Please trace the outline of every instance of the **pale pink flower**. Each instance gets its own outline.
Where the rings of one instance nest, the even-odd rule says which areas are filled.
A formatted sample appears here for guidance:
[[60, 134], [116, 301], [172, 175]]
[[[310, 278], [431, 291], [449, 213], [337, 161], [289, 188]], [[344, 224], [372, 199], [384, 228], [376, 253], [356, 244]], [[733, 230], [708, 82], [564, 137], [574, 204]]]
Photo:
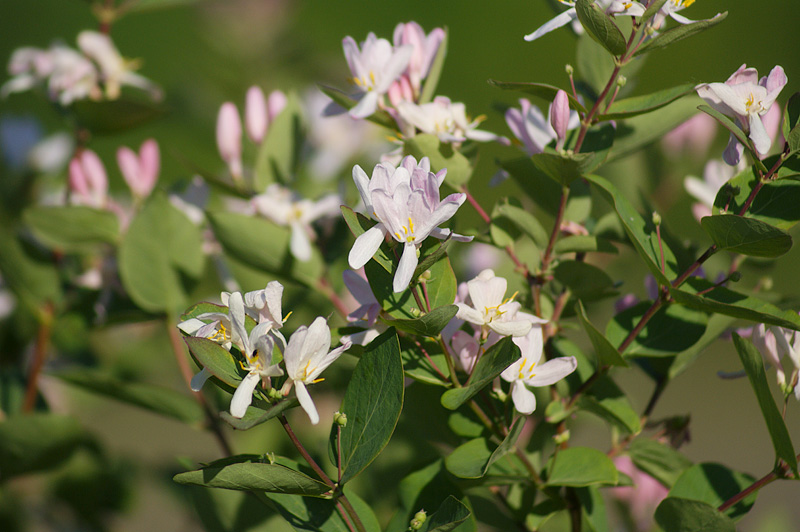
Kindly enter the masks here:
[[[523, 145], [528, 154], [532, 155], [543, 152], [545, 147], [554, 139], [558, 139], [558, 135], [552, 126], [553, 118], [553, 106], [551, 103], [547, 120], [541, 110], [526, 99], [519, 99], [521, 109], [509, 108], [505, 114], [506, 123], [517, 138]], [[571, 130], [580, 126], [580, 119], [577, 111], [571, 110], [567, 122], [566, 129]], [[559, 120], [564, 119], [560, 116]]]
[[69, 183], [72, 201], [77, 204], [102, 209], [106, 207], [108, 202], [108, 180], [103, 163], [94, 151], [87, 149], [83, 149], [78, 152], [69, 163]]
[[445, 31], [441, 28], [434, 28], [427, 36], [419, 23], [413, 22], [401, 23], [396, 26], [393, 37], [394, 47], [398, 49], [405, 45], [411, 45], [413, 50], [407, 67], [400, 80], [394, 83], [405, 83], [410, 90], [411, 98], [406, 97], [410, 94], [404, 89], [404, 99], [413, 102], [420, 93], [422, 80], [426, 79], [431, 67], [445, 36]]
[[662, 139], [662, 145], [667, 153], [672, 156], [680, 155], [685, 152], [689, 152], [697, 156], [704, 156], [707, 152], [716, 135], [717, 127], [717, 123], [713, 118], [706, 114], [700, 112], [681, 124], [665, 135]]
[[568, 96], [565, 91], [559, 89], [550, 109], [550, 124], [556, 134], [557, 143], [556, 144], [556, 149], [559, 150], [563, 147], [565, 141], [570, 119], [570, 112]]
[[230, 102], [225, 102], [220, 108], [218, 115], [216, 129], [216, 137], [218, 149], [221, 157], [226, 163], [232, 176], [237, 179], [242, 177], [243, 172], [242, 163], [242, 147], [241, 143], [242, 133], [242, 129], [241, 122], [238, 110], [234, 104]]
[[134, 195], [141, 200], [149, 196], [157, 181], [160, 168], [160, 156], [157, 142], [153, 139], [147, 139], [142, 143], [138, 155], [127, 147], [120, 147], [117, 152], [117, 161], [123, 177]]
[[618, 470], [631, 478], [633, 486], [610, 488], [609, 492], [612, 496], [628, 505], [632, 517], [636, 524], [637, 530], [643, 531], [650, 530], [653, 524], [653, 515], [658, 505], [667, 495], [669, 490], [654, 478], [636, 467], [630, 457], [626, 455], [621, 455], [614, 458], [614, 463]]
[[732, 167], [718, 160], [710, 160], [705, 167], [702, 180], [694, 176], [687, 176], [684, 181], [684, 187], [689, 194], [701, 202], [693, 204], [692, 211], [696, 219], [700, 221], [703, 217], [711, 215], [715, 199], [719, 191], [739, 170], [737, 167]]
[[482, 120], [482, 118], [471, 121], [467, 118], [465, 105], [459, 102], [453, 103], [448, 97], [438, 96], [431, 102], [420, 105], [407, 101], [400, 101], [397, 108], [401, 120], [424, 133], [436, 135], [442, 142], [451, 143], [461, 143], [468, 139], [483, 142], [500, 140], [499, 136], [490, 132], [476, 129]]

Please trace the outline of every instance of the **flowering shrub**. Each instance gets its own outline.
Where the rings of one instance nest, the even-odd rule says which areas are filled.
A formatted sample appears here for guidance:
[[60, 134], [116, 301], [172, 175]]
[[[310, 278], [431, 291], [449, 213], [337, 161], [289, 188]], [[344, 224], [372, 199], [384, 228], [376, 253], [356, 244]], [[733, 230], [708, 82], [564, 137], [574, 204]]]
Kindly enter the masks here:
[[[76, 132], [57, 174], [57, 200], [34, 193], [9, 213], [0, 239], [4, 321], [12, 316], [31, 358], [12, 378], [17, 401], [0, 404], [0, 481], [65, 468], [82, 453], [92, 458], [100, 487], [118, 477], [104, 448], [60, 405], [51, 385], [60, 381], [213, 433], [222, 454], [207, 462], [182, 461], [172, 480], [202, 500], [197, 516], [208, 530], [225, 529], [210, 489], [239, 490], [259, 525], [279, 517], [296, 530], [366, 532], [505, 530], [592, 530], [734, 531], [760, 489], [778, 479], [798, 479], [798, 455], [785, 419], [800, 397], [800, 314], [767, 281], [747, 279], [746, 262], [775, 262], [793, 248], [792, 229], [800, 219], [800, 96], [782, 93], [789, 80], [781, 65], [762, 78], [744, 64], [724, 82], [708, 80], [640, 94], [620, 71], [650, 53], [723, 23], [727, 12], [696, 22], [681, 14], [694, 0], [576, 1], [524, 39], [544, 48], [547, 33], [569, 25], [612, 66], [598, 88], [568, 64], [561, 88], [533, 81], [491, 82], [498, 89], [523, 92], [549, 106], [547, 116], [527, 98], [503, 112], [509, 131], [478, 130], [484, 117], [470, 118], [465, 105], [437, 92], [447, 54], [448, 30], [400, 21], [390, 39], [369, 33], [364, 41], [344, 36], [342, 66], [350, 69], [349, 87], [326, 87], [302, 99], [289, 89], [248, 88], [242, 113], [233, 101], [219, 102], [215, 133], [219, 170], [182, 159], [194, 177], [181, 189], [164, 183], [162, 164], [171, 139], [145, 139], [138, 151], [118, 145], [115, 163], [127, 189], [110, 188], [110, 164], [92, 148], [102, 127], [87, 119], [87, 109], [132, 128], [159, 117], [161, 90], [118, 52], [112, 40], [114, 22], [136, 3], [95, 2], [101, 30], [81, 32], [77, 47], [21, 48], [10, 57], [3, 97], [40, 90]], [[757, 479], [720, 463], [692, 463], [681, 446], [689, 439], [690, 415], [651, 418], [663, 391], [716, 341], [738, 357], [742, 370], [721, 375], [748, 377], [774, 449], [774, 467]], [[148, 321], [167, 325], [165, 339], [186, 382], [183, 391], [103, 373], [96, 357], [79, 365], [64, 354], [63, 322], [76, 314], [85, 320], [84, 336], [119, 322]], [[704, 156], [718, 125], [731, 135], [727, 149], [709, 157], [703, 179], [687, 176], [684, 183], [702, 236], [696, 243], [677, 239], [661, 216], [621, 184], [620, 166], [608, 164], [646, 149], [667, 131], [665, 150], [677, 159], [688, 144]], [[396, 457], [400, 483], [380, 482], [392, 495], [379, 502], [365, 481], [389, 443], [399, 437], [425, 441], [427, 455]], [[520, 194], [490, 205], [476, 176], [480, 151], [488, 145], [504, 149], [493, 170], [512, 179]], [[622, 253], [649, 271], [647, 299], [628, 294], [615, 301], [621, 282], [604, 271], [608, 255]], [[287, 443], [240, 454], [231, 443], [231, 430], [264, 433], [280, 425]], [[653, 393], [640, 410], [614, 379], [639, 366]], [[611, 442], [578, 445], [572, 435], [585, 414], [598, 417]], [[71, 505], [78, 528], [105, 530], [107, 504]], [[423, 418], [407, 420], [409, 406], [422, 411]], [[377, 124], [388, 143], [369, 136]], [[0, 493], [28, 494], [0, 484]], [[776, 403], [768, 379], [781, 390]]]

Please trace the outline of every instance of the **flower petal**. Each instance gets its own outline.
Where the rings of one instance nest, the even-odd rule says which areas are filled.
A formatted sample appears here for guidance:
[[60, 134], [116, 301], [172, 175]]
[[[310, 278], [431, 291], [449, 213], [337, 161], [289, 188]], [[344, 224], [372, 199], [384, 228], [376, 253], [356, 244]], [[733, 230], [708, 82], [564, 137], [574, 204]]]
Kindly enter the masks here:
[[534, 376], [525, 380], [526, 384], [533, 386], [547, 386], [559, 381], [574, 371], [577, 366], [577, 362], [576, 357], [561, 357], [550, 360], [540, 365], [535, 366], [536, 371]]
[[520, 413], [527, 415], [533, 413], [536, 407], [536, 398], [533, 392], [528, 389], [522, 381], [515, 381], [512, 385], [511, 394], [515, 409]]
[[524, 39], [529, 42], [533, 41], [555, 29], [559, 28], [571, 22], [577, 18], [577, 13], [575, 8], [571, 8], [566, 11], [558, 15], [541, 26], [532, 33], [525, 36]]
[[348, 256], [348, 262], [351, 268], [356, 269], [363, 267], [374, 255], [378, 250], [386, 235], [386, 229], [382, 223], [379, 223], [368, 230], [357, 238]]
[[202, 370], [193, 376], [190, 382], [190, 386], [191, 390], [195, 392], [199, 392], [202, 388], [205, 383], [212, 374], [207, 368], [203, 368]]
[[232, 417], [240, 419], [245, 415], [247, 408], [251, 403], [254, 390], [260, 380], [260, 376], [256, 373], [251, 372], [246, 375], [237, 388], [232, 398], [230, 406], [230, 412]]
[[404, 247], [403, 253], [393, 279], [393, 291], [396, 293], [403, 292], [408, 286], [412, 278], [414, 271], [418, 264], [418, 258], [416, 254], [416, 247], [412, 244], [406, 243]]
[[295, 383], [296, 396], [301, 406], [305, 411], [309, 417], [312, 424], [315, 425], [319, 423], [320, 418], [314, 403], [303, 382], [297, 380]]

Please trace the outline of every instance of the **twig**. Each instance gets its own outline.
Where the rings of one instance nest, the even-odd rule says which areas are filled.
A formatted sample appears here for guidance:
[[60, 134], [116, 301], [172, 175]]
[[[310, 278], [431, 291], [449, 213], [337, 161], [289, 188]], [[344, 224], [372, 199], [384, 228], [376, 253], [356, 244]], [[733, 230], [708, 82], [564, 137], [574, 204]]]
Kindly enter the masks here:
[[47, 302], [41, 310], [39, 318], [39, 327], [35, 344], [32, 363], [28, 377], [24, 399], [23, 403], [21, 408], [22, 412], [31, 412], [35, 405], [38, 392], [38, 379], [45, 361], [50, 340], [54, 309], [52, 303]]
[[[723, 512], [736, 504], [751, 494], [781, 477], [779, 477], [777, 471], [772, 471], [743, 490], [726, 501], [718, 507], [718, 511]], [[784, 476], [789, 472], [788, 465], [783, 462], [780, 466], [780, 470]], [[798, 455], [796, 460], [800, 460], [800, 455]]]

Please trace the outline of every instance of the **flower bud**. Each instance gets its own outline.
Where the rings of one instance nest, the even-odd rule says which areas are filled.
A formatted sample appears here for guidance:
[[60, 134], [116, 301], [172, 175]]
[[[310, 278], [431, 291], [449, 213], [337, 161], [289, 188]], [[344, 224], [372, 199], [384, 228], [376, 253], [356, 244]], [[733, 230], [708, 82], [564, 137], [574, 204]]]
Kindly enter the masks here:
[[127, 147], [120, 147], [117, 152], [117, 161], [124, 179], [134, 195], [138, 198], [145, 198], [150, 194], [157, 180], [160, 168], [160, 156], [157, 142], [153, 139], [148, 139], [142, 144], [138, 155]]
[[627, 82], [627, 78], [623, 75], [619, 75], [617, 78], [616, 83], [618, 87], [623, 87], [625, 86]]
[[732, 272], [728, 278], [730, 281], [735, 283], [740, 281], [742, 277], [742, 276], [741, 272], [737, 271], [733, 272], [733, 274]]
[[69, 185], [71, 190], [77, 197], [78, 202], [87, 205], [97, 208], [103, 208], [106, 202], [108, 187], [107, 176], [102, 162], [94, 151], [88, 149], [80, 151], [69, 163]]
[[559, 90], [555, 98], [551, 107], [550, 121], [552, 126], [556, 133], [557, 139], [557, 149], [561, 149], [564, 143], [568, 126], [570, 110], [568, 97], [565, 91]]
[[267, 132], [268, 122], [267, 103], [263, 91], [257, 86], [252, 86], [247, 90], [245, 105], [245, 125], [248, 136], [253, 143], [260, 144], [263, 140]]
[[425, 510], [421, 510], [415, 514], [414, 519], [423, 523], [425, 522], [427, 518], [427, 514]]
[[421, 312], [419, 308], [414, 307], [410, 309], [410, 311], [411, 315], [415, 318], [420, 317], [422, 313]]
[[337, 411], [337, 412], [334, 413], [333, 420], [335, 424], [340, 426], [342, 427], [346, 427], [347, 423], [347, 418], [346, 414]]
[[662, 218], [661, 217], [658, 213], [654, 211], [652, 214], [652, 221], [655, 226], [660, 226], [662, 222]]
[[565, 71], [568, 76], [572, 76], [574, 72], [574, 69], [572, 65], [568, 64], [566, 64], [565, 67]]
[[569, 441], [570, 437], [570, 432], [569, 430], [565, 430], [565, 431], [559, 434], [554, 435], [553, 438], [554, 442], [556, 445], [560, 445]]
[[281, 90], [275, 90], [270, 93], [267, 103], [267, 114], [268, 122], [271, 124], [275, 119], [283, 110], [286, 106], [288, 102], [286, 95]]
[[231, 102], [227, 102], [222, 105], [218, 114], [216, 133], [218, 149], [221, 157], [226, 163], [233, 177], [238, 178], [242, 178], [241, 143], [241, 138], [242, 134], [241, 123], [238, 111], [235, 105]]

